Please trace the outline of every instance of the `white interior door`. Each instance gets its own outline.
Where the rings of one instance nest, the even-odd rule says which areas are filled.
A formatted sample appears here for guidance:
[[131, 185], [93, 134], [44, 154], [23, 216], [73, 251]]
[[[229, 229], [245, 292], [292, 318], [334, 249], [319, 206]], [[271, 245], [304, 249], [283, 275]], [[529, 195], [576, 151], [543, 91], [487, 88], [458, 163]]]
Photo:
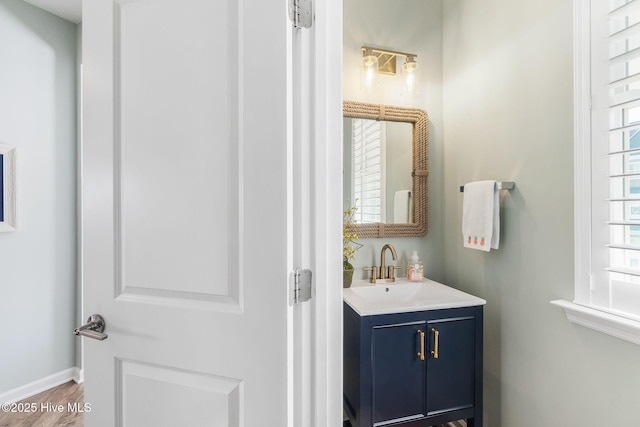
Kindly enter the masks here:
[[239, 2], [235, 0], [89, 0], [83, 2], [83, 207], [84, 313], [104, 316], [108, 338], [102, 341], [85, 338], [85, 400], [92, 408], [85, 416], [86, 426], [287, 426], [289, 421], [289, 331], [291, 315], [287, 286], [291, 251], [288, 211], [290, 205], [289, 124], [288, 98], [290, 91], [287, 52], [291, 42], [285, 2], [268, 0]]

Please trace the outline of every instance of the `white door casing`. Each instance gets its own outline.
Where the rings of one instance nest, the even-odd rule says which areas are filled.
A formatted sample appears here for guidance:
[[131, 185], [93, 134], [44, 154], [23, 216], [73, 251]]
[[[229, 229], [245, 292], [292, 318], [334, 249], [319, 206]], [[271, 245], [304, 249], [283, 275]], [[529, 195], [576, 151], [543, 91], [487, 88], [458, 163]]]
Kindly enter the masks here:
[[315, 18], [311, 29], [294, 31], [293, 43], [294, 105], [294, 140], [293, 149], [294, 163], [299, 165], [294, 193], [297, 203], [294, 209], [294, 218], [299, 219], [300, 232], [296, 233], [294, 259], [295, 265], [311, 267], [314, 273], [314, 289], [312, 301], [294, 307], [294, 362], [295, 368], [294, 427], [333, 427], [342, 425], [342, 257], [341, 252], [342, 202], [342, 1], [315, 1], [313, 7]]
[[84, 314], [102, 314], [109, 339], [100, 342], [85, 338], [85, 400], [92, 408], [85, 416], [87, 427], [112, 425], [131, 426], [285, 426], [290, 424], [292, 399], [290, 361], [292, 307], [288, 305], [288, 274], [291, 269], [291, 214], [290, 119], [287, 105], [291, 90], [289, 73], [291, 36], [284, 3], [271, 1], [199, 0], [86, 0], [83, 4], [83, 226]]

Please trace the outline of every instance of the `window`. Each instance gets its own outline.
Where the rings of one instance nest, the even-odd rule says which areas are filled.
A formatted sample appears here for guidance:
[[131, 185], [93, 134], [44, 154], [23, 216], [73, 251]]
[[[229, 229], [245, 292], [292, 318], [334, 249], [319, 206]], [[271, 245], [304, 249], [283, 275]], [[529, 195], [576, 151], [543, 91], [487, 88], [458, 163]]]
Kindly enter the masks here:
[[575, 214], [576, 218], [575, 239], [575, 302], [553, 301], [564, 308], [570, 320], [588, 327], [640, 344], [640, 0], [575, 0], [575, 163]]
[[386, 146], [385, 135], [385, 123], [382, 121], [353, 118], [352, 123], [352, 131], [351, 135], [352, 141], [352, 186], [353, 192], [352, 197], [358, 209], [354, 215], [354, 222], [359, 223], [370, 223], [385, 222], [385, 212], [382, 208], [385, 204], [385, 150]]

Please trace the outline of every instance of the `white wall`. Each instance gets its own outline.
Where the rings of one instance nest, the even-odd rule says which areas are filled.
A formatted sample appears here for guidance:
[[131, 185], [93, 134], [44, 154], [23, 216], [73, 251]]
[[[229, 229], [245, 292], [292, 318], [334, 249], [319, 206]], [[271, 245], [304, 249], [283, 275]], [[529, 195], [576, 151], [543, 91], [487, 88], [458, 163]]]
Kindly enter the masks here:
[[[343, 61], [344, 100], [422, 108], [429, 115], [429, 210], [428, 214], [429, 230], [427, 236], [416, 238], [361, 239], [359, 242], [365, 245], [356, 255], [354, 279], [363, 278], [362, 267], [380, 265], [380, 250], [385, 243], [393, 243], [401, 260], [397, 265], [405, 266], [413, 250], [417, 250], [425, 265], [425, 275], [436, 280], [443, 279], [442, 257], [443, 235], [443, 211], [441, 207], [443, 171], [442, 66], [442, 0], [344, 0]], [[417, 54], [419, 66], [418, 72], [421, 94], [413, 99], [400, 96], [402, 79], [401, 74], [394, 76], [380, 75], [380, 88], [376, 93], [369, 95], [360, 91], [360, 63], [364, 45]], [[400, 59], [397, 64], [399, 70], [404, 60]], [[387, 254], [387, 265], [392, 262]]]
[[18, 232], [0, 234], [0, 394], [75, 366], [75, 339], [72, 332], [76, 321], [76, 228], [76, 26], [19, 0], [1, 0], [0, 6], [0, 143], [17, 146]]
[[463, 248], [460, 231], [462, 198], [453, 191], [445, 190], [442, 208], [445, 220], [445, 282], [486, 299], [485, 324], [485, 425], [492, 427], [589, 426], [629, 426], [638, 424], [637, 405], [640, 399], [640, 347], [567, 322], [562, 310], [549, 304], [550, 299], [573, 299], [573, 209], [572, 0], [444, 0], [444, 7], [444, 186], [451, 189], [466, 182], [483, 179], [513, 180], [517, 189], [502, 195], [502, 224], [500, 250], [485, 253]]

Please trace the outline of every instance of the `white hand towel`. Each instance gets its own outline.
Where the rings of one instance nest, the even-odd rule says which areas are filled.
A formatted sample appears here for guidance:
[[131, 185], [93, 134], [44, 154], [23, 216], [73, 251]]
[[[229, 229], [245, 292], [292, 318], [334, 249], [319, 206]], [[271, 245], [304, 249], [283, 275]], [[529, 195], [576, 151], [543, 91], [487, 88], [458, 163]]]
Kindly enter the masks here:
[[499, 245], [500, 230], [499, 211], [499, 195], [497, 190], [495, 189], [496, 181], [479, 181], [466, 184], [464, 188], [463, 213], [462, 230], [464, 242], [464, 247], [476, 249], [488, 252], [491, 249], [498, 249]]

